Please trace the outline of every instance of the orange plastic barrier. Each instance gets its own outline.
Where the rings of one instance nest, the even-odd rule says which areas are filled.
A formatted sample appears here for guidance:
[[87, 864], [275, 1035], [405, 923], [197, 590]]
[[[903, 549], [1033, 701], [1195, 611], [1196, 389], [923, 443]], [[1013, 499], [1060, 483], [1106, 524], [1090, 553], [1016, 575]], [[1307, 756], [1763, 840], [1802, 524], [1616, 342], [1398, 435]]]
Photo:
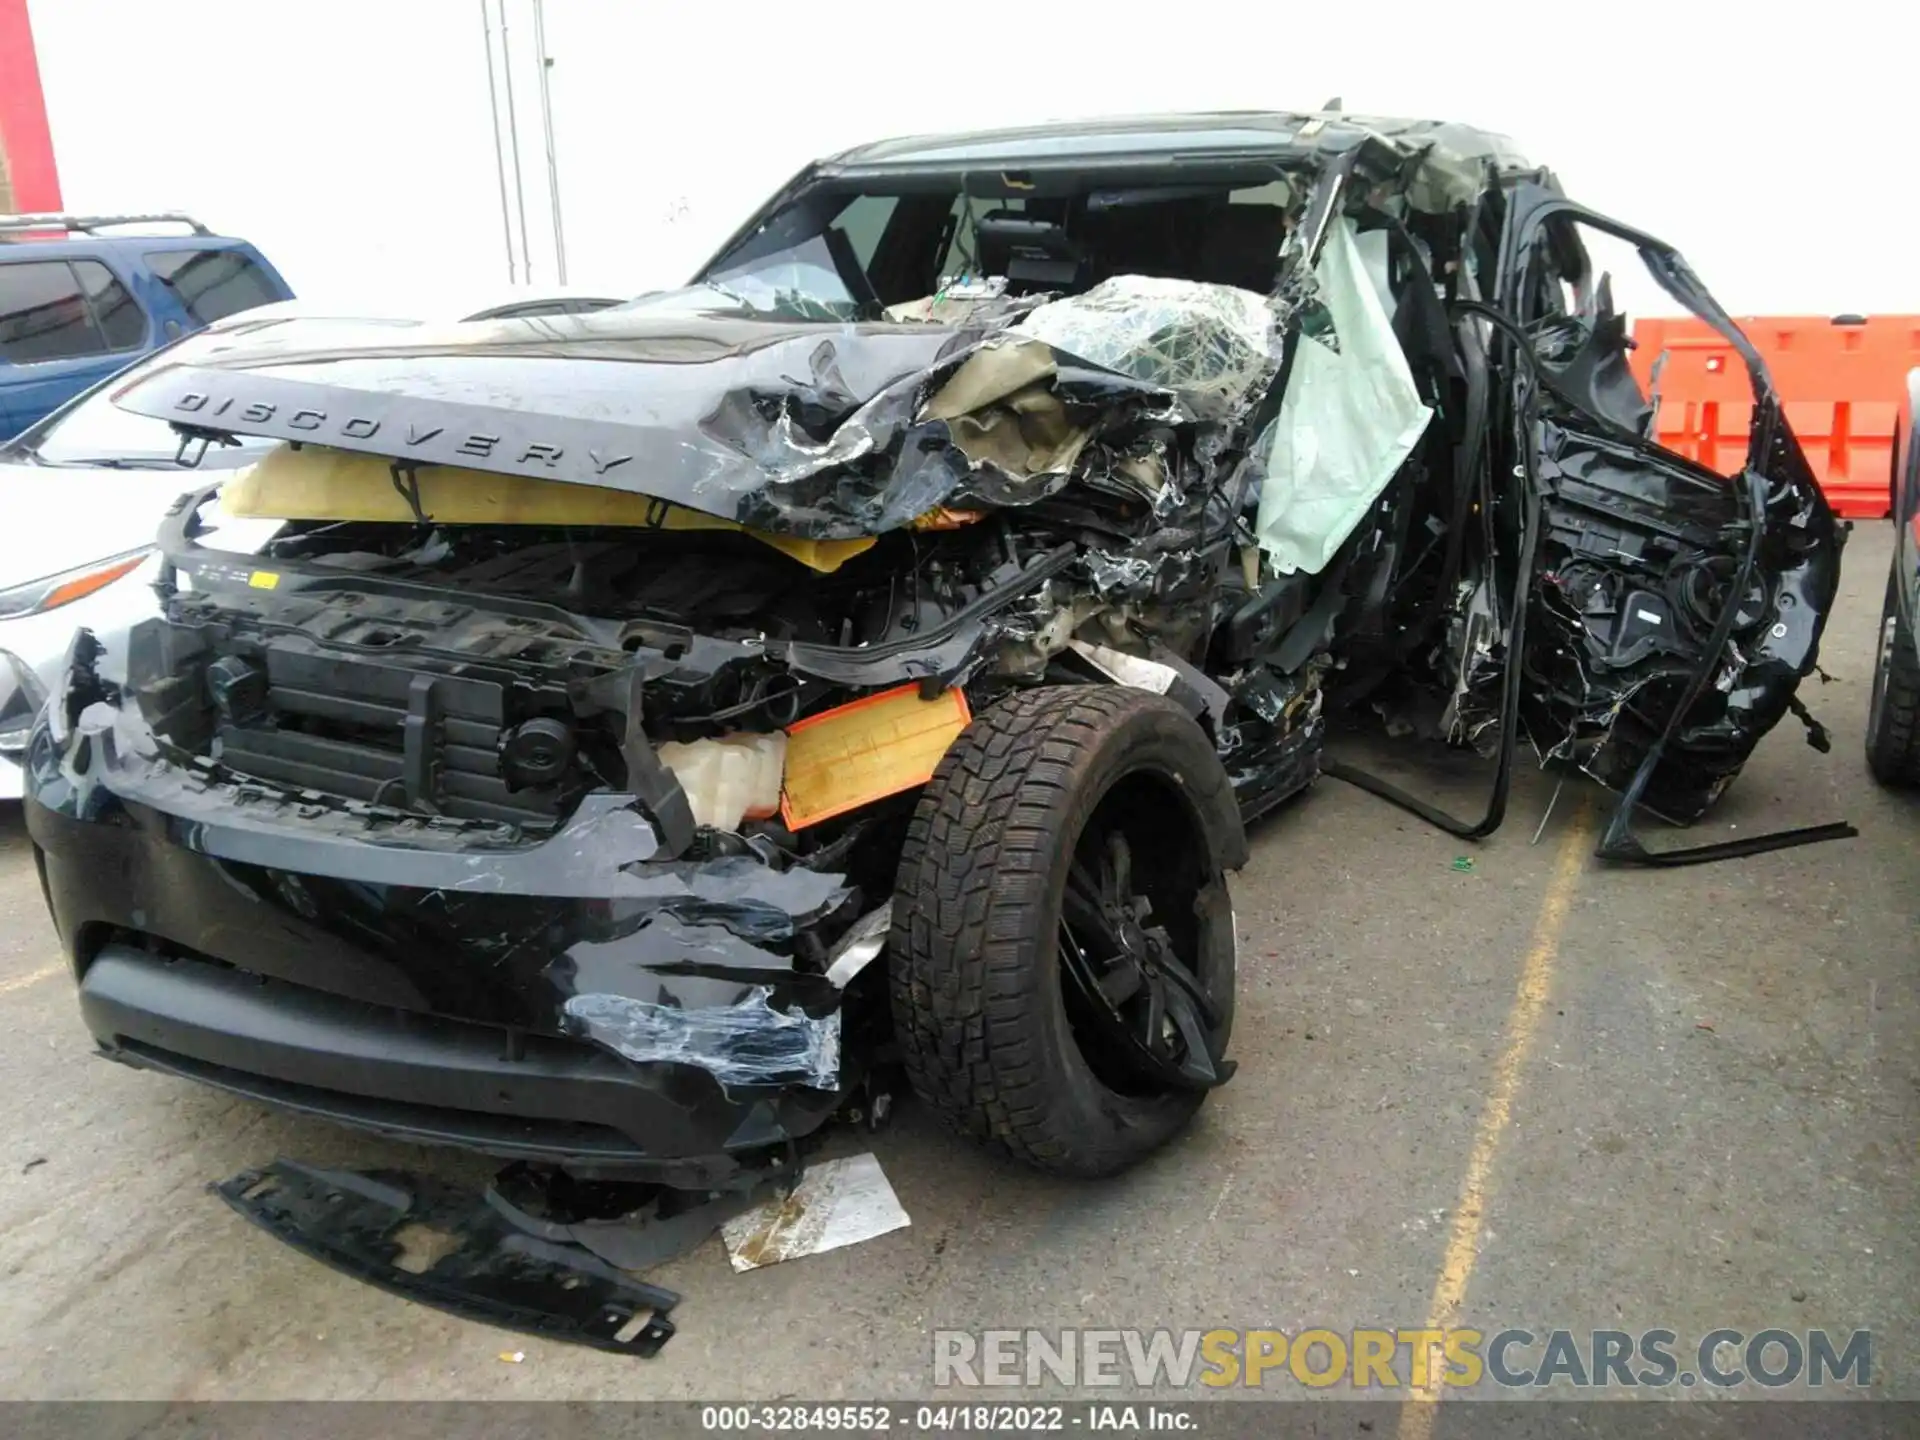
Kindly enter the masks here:
[[[1888, 514], [1892, 454], [1907, 371], [1920, 365], [1920, 314], [1865, 317], [1737, 317], [1737, 323], [1765, 358], [1792, 427], [1836, 513], [1849, 518], [1881, 518]], [[1753, 400], [1743, 364], [1730, 345], [1700, 320], [1689, 317], [1641, 319], [1635, 323], [1632, 368], [1643, 387], [1650, 387], [1653, 365], [1664, 350], [1668, 357], [1661, 374], [1657, 441], [1722, 473], [1734, 473], [1745, 457]]]

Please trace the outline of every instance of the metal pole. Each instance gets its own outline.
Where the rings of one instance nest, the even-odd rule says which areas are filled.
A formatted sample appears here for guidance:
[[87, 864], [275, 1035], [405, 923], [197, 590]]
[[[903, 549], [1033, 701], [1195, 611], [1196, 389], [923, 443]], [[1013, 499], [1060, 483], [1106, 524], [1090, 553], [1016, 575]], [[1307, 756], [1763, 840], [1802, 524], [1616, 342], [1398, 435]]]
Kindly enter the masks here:
[[557, 282], [564, 287], [567, 277], [561, 202], [558, 182], [549, 80], [549, 73], [553, 63], [547, 52], [544, 35], [544, 0], [533, 0], [533, 9], [543, 130], [545, 138], [545, 161], [549, 184], [551, 220], [556, 256]]
[[495, 149], [503, 230], [509, 273], [509, 286], [514, 284], [516, 276], [510, 212], [508, 204], [504, 154], [501, 148], [498, 98], [494, 75], [492, 29], [489, 0], [479, 0], [482, 13], [493, 139]]
[[524, 191], [524, 180], [518, 137], [508, 31], [506, 0], [500, 0], [500, 27], [503, 81], [507, 105], [509, 142], [513, 157], [515, 181], [514, 185], [521, 247], [523, 280], [531, 283], [531, 255], [529, 246]]

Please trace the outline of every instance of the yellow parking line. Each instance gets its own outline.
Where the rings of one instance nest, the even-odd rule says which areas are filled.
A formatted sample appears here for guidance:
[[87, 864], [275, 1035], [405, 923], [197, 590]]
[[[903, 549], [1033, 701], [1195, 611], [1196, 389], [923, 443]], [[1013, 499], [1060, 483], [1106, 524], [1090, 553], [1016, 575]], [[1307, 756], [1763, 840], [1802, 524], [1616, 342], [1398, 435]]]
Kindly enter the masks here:
[[66, 966], [61, 963], [55, 963], [24, 975], [13, 977], [0, 981], [0, 995], [23, 990], [44, 980], [49, 979], [66, 972]]
[[[1506, 1044], [1498, 1058], [1454, 1214], [1440, 1273], [1431, 1299], [1427, 1327], [1432, 1330], [1448, 1330], [1458, 1316], [1476, 1259], [1485, 1215], [1488, 1182], [1503, 1135], [1509, 1125], [1522, 1070], [1547, 1001], [1561, 932], [1591, 843], [1591, 803], [1583, 800], [1562, 838], [1506, 1024]], [[1411, 1393], [1398, 1425], [1399, 1440], [1429, 1440], [1435, 1419], [1434, 1405], [1440, 1397], [1442, 1369], [1436, 1345], [1426, 1387]]]

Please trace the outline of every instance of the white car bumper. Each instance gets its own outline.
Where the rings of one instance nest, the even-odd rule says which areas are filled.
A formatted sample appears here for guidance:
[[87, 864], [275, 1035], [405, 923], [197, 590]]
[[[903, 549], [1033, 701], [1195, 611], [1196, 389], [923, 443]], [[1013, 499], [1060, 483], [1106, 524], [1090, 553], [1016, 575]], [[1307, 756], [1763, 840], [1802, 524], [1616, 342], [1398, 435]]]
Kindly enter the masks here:
[[24, 777], [21, 764], [31, 727], [48, 695], [56, 689], [69, 644], [78, 628], [89, 628], [108, 650], [101, 667], [111, 679], [123, 675], [127, 631], [140, 620], [160, 612], [152, 586], [158, 570], [158, 557], [152, 557], [126, 576], [74, 602], [43, 613], [0, 622], [0, 802], [22, 799]]

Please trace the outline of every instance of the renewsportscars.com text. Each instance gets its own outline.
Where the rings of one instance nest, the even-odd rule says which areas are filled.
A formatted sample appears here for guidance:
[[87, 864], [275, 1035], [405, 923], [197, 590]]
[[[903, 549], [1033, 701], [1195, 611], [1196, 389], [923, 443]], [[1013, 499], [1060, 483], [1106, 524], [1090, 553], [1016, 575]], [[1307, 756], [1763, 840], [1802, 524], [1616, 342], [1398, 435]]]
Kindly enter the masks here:
[[1025, 1386], [1268, 1388], [1295, 1386], [1379, 1391], [1485, 1387], [1509, 1390], [1624, 1388], [1867, 1387], [1872, 1381], [1872, 1337], [1869, 1331], [1715, 1329], [1685, 1341], [1673, 1329], [1611, 1330], [1350, 1329], [1310, 1328], [1291, 1333], [1271, 1329], [1143, 1330], [1109, 1329], [934, 1331], [933, 1380], [936, 1387]]

